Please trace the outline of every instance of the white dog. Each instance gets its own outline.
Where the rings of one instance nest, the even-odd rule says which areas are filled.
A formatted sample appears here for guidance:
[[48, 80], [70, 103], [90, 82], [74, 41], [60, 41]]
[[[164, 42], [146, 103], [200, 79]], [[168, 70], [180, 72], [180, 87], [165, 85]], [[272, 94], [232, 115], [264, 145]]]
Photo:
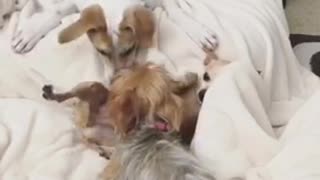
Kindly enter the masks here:
[[20, 14], [20, 18], [12, 41], [12, 48], [17, 53], [28, 53], [37, 43], [42, 38], [51, 30], [58, 26], [63, 18], [68, 15], [80, 12], [85, 8], [93, 4], [99, 4], [103, 9], [106, 15], [107, 19], [108, 28], [115, 38], [116, 38], [119, 23], [121, 22], [124, 10], [131, 6], [139, 4], [144, 4], [148, 7], [152, 8], [161, 7], [167, 12], [170, 19], [180, 27], [200, 46], [204, 44], [211, 45], [216, 45], [217, 43], [215, 33], [199, 22], [197, 17], [193, 18], [192, 11], [190, 11], [186, 5], [189, 4], [183, 0], [89, 0], [42, 0], [44, 1], [36, 0], [26, 0], [28, 1], [24, 6]]
[[5, 17], [8, 15], [9, 15], [16, 10], [21, 10], [24, 5], [26, 4], [27, 0], [0, 0], [0, 30], [3, 26], [5, 21]]

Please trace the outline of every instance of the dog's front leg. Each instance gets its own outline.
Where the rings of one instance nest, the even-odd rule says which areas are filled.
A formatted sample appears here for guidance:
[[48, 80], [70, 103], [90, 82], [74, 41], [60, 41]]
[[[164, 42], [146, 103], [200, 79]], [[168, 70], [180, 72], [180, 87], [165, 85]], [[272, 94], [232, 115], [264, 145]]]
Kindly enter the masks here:
[[40, 12], [36, 12], [36, 8], [37, 4], [32, 0], [30, 0], [24, 9], [16, 29], [12, 42], [12, 46], [13, 50], [17, 53], [26, 53], [32, 50], [34, 47], [46, 34], [59, 25], [62, 18], [70, 14], [77, 12], [77, 7], [73, 2], [67, 1], [63, 1], [53, 5], [49, 8], [40, 7], [44, 9], [44, 10]]

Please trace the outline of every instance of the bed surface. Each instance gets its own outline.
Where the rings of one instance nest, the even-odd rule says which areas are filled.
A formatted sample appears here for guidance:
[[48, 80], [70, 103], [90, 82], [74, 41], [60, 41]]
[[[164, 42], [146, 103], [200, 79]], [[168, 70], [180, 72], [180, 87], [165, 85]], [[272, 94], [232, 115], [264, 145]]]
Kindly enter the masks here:
[[[217, 52], [219, 57], [232, 62], [208, 89], [200, 114], [195, 136], [191, 148], [200, 160], [221, 179], [244, 175], [249, 180], [320, 180], [320, 151], [319, 132], [320, 126], [318, 106], [320, 101], [319, 79], [297, 61], [288, 38], [288, 29], [281, 2], [270, 0], [198, 0], [209, 9], [212, 16], [207, 18], [207, 26], [216, 32], [220, 43]], [[41, 87], [46, 83], [54, 84], [62, 90], [69, 89], [80, 82], [90, 80], [108, 83], [111, 75], [108, 65], [95, 59], [92, 46], [85, 36], [69, 44], [59, 45], [56, 40], [58, 31], [76, 19], [76, 15], [64, 19], [62, 25], [53, 31], [37, 45], [33, 51], [25, 55], [17, 55], [12, 52], [10, 46], [10, 37], [16, 16], [12, 17], [4, 30], [0, 31], [0, 147], [0, 178], [6, 180], [35, 179], [65, 180], [98, 179], [98, 175], [107, 162], [92, 151], [85, 148], [78, 139], [78, 134], [72, 122], [74, 117], [70, 107], [44, 101], [41, 96]], [[181, 71], [191, 71], [202, 74], [204, 54], [198, 46], [178, 27], [168, 18], [163, 10], [157, 9], [155, 13], [159, 25], [160, 51]], [[256, 70], [263, 71], [260, 76]]]

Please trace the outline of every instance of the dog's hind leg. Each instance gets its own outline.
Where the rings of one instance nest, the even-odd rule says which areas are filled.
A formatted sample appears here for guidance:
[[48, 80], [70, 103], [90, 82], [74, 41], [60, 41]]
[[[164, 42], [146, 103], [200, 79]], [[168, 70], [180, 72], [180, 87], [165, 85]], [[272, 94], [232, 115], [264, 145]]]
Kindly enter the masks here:
[[72, 91], [69, 91], [65, 93], [54, 93], [53, 90], [53, 86], [51, 85], [46, 85], [42, 88], [43, 92], [43, 95], [42, 95], [45, 99], [49, 100], [53, 100], [58, 102], [62, 102], [74, 97], [76, 97], [76, 93], [75, 95]]
[[[77, 7], [73, 2], [67, 1], [63, 1], [59, 3], [55, 4], [51, 7], [46, 9], [39, 4], [37, 4], [34, 0], [30, 0], [26, 5], [26, 6], [22, 11], [21, 16], [12, 40], [12, 46], [13, 50], [17, 53], [26, 53], [32, 50], [39, 41], [45, 36], [53, 29], [57, 27], [60, 23], [61, 19], [66, 16], [77, 12]], [[37, 12], [38, 8], [40, 8], [44, 11]]]

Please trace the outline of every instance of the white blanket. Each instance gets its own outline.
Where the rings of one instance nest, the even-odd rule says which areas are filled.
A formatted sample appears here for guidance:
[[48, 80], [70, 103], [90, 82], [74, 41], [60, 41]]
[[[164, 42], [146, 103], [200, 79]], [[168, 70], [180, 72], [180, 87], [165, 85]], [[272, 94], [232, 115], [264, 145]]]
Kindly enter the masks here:
[[[192, 146], [195, 153], [220, 179], [236, 176], [245, 176], [250, 180], [271, 180], [320, 179], [320, 142], [316, 141], [319, 136], [320, 123], [317, 119], [317, 101], [320, 97], [318, 91], [319, 79], [299, 65], [293, 53], [288, 40], [288, 30], [280, 1], [268, 0], [196, 0], [211, 11], [205, 18], [207, 26], [217, 32], [220, 44], [217, 54], [223, 59], [234, 61], [216, 80], [208, 90], [200, 115], [196, 133]], [[71, 143], [72, 136], [77, 136], [73, 133], [72, 118], [70, 112], [51, 103], [42, 102], [41, 87], [44, 83], [52, 83], [63, 89], [68, 89], [81, 81], [94, 80], [108, 83], [110, 75], [107, 65], [93, 58], [92, 47], [86, 37], [69, 44], [61, 46], [56, 43], [56, 35], [61, 28], [70, 22], [68, 17], [65, 23], [45, 37], [30, 54], [23, 56], [15, 55], [11, 52], [9, 44], [11, 30], [10, 26], [0, 33], [0, 97], [23, 97], [34, 100], [10, 99], [0, 99], [0, 106], [7, 106], [1, 109], [1, 114], [7, 114], [0, 119], [3, 130], [0, 135], [1, 164], [0, 175], [6, 174], [9, 180], [18, 179], [18, 175], [26, 179], [72, 179], [72, 177], [85, 177], [83, 173], [94, 179], [106, 163], [90, 151], [85, 149], [77, 142]], [[203, 71], [202, 62], [204, 53], [184, 34], [183, 30], [173, 24], [166, 16], [165, 12], [157, 10], [160, 33], [160, 48], [166, 56], [180, 68], [200, 73]], [[57, 145], [56, 151], [47, 143], [52, 141], [54, 133], [65, 142]], [[288, 124], [281, 137], [277, 139], [283, 129], [274, 133], [272, 126], [282, 126]], [[31, 153], [26, 149], [34, 149], [40, 157]], [[69, 152], [74, 155], [59, 154], [55, 151]], [[204, 11], [193, 12], [201, 17]], [[45, 131], [38, 136], [36, 129]], [[22, 130], [30, 136], [19, 135]], [[258, 75], [256, 70], [262, 71], [262, 76]], [[46, 156], [41, 154], [42, 148]], [[25, 126], [19, 126], [23, 121]], [[42, 137], [40, 140], [32, 137]], [[13, 16], [11, 23], [15, 21]], [[66, 136], [68, 129], [70, 134]]]

